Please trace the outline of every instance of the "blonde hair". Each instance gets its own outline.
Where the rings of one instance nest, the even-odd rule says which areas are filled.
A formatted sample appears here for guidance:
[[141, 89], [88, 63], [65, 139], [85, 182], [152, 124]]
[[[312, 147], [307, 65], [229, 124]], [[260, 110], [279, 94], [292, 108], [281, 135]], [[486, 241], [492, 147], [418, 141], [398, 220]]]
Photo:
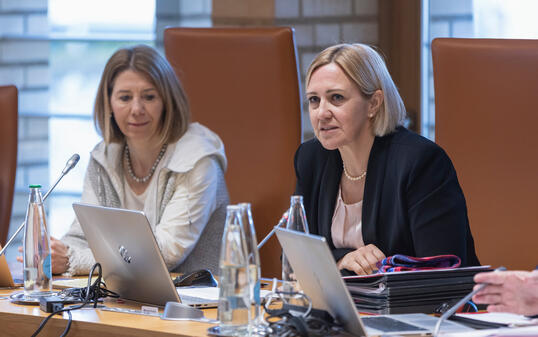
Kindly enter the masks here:
[[187, 131], [190, 121], [190, 109], [186, 95], [180, 83], [168, 61], [153, 48], [145, 45], [139, 45], [131, 47], [123, 48], [116, 51], [109, 59], [104, 69], [97, 92], [94, 107], [94, 122], [97, 129], [104, 138], [105, 143], [124, 142], [124, 136], [112, 115], [110, 100], [115, 80], [119, 74], [127, 70], [131, 70], [140, 74], [148, 79], [156, 88], [163, 102], [163, 111], [158, 131], [161, 135], [160, 144], [176, 142]]
[[308, 86], [312, 75], [318, 68], [331, 63], [337, 64], [341, 69], [358, 87], [364, 97], [369, 98], [378, 90], [381, 90], [384, 98], [383, 103], [373, 118], [373, 133], [377, 136], [383, 136], [394, 131], [397, 126], [402, 124], [406, 114], [404, 104], [383, 60], [381, 56], [373, 49], [365, 44], [341, 44], [329, 47], [316, 56], [312, 62], [307, 72], [305, 84]]

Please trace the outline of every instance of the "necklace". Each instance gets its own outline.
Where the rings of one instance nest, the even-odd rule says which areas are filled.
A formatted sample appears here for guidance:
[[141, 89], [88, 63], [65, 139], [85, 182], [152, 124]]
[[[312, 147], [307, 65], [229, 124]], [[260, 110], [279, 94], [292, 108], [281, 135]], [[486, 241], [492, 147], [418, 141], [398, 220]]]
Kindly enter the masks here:
[[145, 176], [141, 178], [137, 177], [134, 173], [129, 153], [129, 149], [127, 144], [125, 144], [124, 154], [126, 162], [127, 162], [127, 170], [129, 174], [129, 175], [135, 182], [140, 183], [145, 183], [151, 178], [155, 171], [166, 150], [168, 144], [164, 144], [159, 153], [148, 174]]
[[361, 174], [360, 175], [355, 177], [350, 175], [347, 171], [344, 162], [343, 165], [343, 170], [346, 177], [348, 179], [352, 181], [359, 181], [365, 177], [367, 172], [366, 170]]

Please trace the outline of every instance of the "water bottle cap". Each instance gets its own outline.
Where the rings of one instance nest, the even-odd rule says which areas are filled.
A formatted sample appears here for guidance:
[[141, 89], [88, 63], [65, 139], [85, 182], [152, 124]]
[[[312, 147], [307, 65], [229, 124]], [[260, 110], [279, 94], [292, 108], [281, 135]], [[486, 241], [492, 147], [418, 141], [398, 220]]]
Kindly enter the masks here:
[[303, 202], [303, 196], [301, 195], [292, 195], [290, 199], [292, 203], [293, 202], [300, 202], [298, 201]]
[[238, 205], [237, 205], [231, 204], [233, 205], [229, 205], [226, 207], [227, 211], [231, 211], [230, 210], [234, 211], [238, 211], [240, 210], [240, 206]]
[[39, 184], [31, 184], [30, 183], [29, 188], [40, 188], [43, 187]]

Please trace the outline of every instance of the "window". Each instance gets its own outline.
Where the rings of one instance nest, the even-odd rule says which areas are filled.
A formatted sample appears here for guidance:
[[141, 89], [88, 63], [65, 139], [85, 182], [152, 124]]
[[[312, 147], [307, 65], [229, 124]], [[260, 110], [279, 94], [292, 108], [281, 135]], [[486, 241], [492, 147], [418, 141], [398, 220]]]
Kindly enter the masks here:
[[153, 44], [154, 34], [155, 2], [145, 0], [95, 0], [90, 2], [78, 0], [49, 0], [49, 17], [51, 42], [50, 51], [50, 72], [51, 76], [49, 106], [49, 178], [52, 183], [63, 168], [67, 159], [74, 153], [79, 153], [81, 157], [80, 164], [62, 182], [51, 196], [48, 206], [51, 235], [58, 237], [62, 236], [68, 228], [74, 216], [71, 203], [80, 199], [84, 174], [89, 158], [89, 153], [100, 139], [95, 129], [92, 118], [93, 104], [101, 74], [107, 60], [116, 49], [127, 44], [142, 43]]
[[[107, 60], [115, 50], [123, 45], [141, 43], [153, 45], [155, 33], [155, 1], [141, 0], [94, 0], [89, 2], [81, 0], [49, 0], [47, 7], [40, 9], [43, 13], [43, 26], [48, 27], [50, 31], [34, 29], [23, 33], [16, 42], [28, 48], [13, 56], [16, 67], [28, 58], [24, 66], [28, 68], [26, 77], [33, 80], [19, 85], [19, 152], [16, 187], [10, 234], [21, 224], [25, 216], [29, 183], [40, 183], [43, 187], [43, 194], [55, 182], [69, 157], [74, 153], [79, 153], [81, 157], [79, 164], [61, 182], [47, 200], [46, 207], [51, 236], [61, 237], [68, 229], [74, 217], [71, 203], [80, 200], [83, 178], [91, 150], [101, 138], [96, 132], [92, 119], [93, 103], [101, 73]], [[18, 242], [11, 246], [7, 255], [11, 270], [20, 268], [20, 264], [14, 263]], [[32, 51], [44, 60], [37, 62], [30, 58]], [[32, 27], [34, 13], [30, 11], [28, 21]], [[30, 5], [22, 0], [20, 6]], [[16, 238], [22, 241], [22, 234]]]
[[67, 231], [74, 216], [71, 206], [72, 202], [80, 200], [85, 169], [89, 159], [89, 153], [101, 139], [95, 129], [92, 116], [94, 100], [101, 74], [107, 60], [116, 49], [122, 46], [140, 43], [153, 44], [154, 36], [155, 2], [144, 0], [94, 0], [89, 2], [80, 0], [49, 0], [49, 17], [51, 42], [50, 51], [50, 72], [51, 76], [49, 106], [49, 178], [52, 183], [63, 168], [67, 159], [74, 153], [79, 153], [81, 157], [80, 163], [62, 182], [51, 196], [48, 206], [51, 235], [59, 238]]

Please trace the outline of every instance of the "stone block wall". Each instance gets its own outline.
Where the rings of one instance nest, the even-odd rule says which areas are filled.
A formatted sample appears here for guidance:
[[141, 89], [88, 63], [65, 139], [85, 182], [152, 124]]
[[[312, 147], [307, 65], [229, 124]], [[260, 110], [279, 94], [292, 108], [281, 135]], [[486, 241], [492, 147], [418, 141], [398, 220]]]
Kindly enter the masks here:
[[156, 47], [163, 52], [163, 33], [165, 28], [169, 26], [196, 27], [210, 27], [212, 24], [211, 20], [212, 0], [156, 0], [156, 22], [155, 26], [156, 32]]

